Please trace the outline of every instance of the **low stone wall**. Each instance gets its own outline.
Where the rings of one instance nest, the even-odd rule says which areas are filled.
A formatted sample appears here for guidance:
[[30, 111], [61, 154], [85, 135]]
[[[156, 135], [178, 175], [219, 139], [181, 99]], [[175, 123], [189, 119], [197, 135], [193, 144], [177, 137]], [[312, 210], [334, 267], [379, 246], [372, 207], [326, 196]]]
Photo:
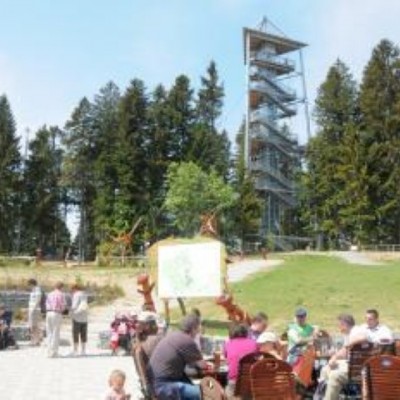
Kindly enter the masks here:
[[18, 309], [25, 308], [27, 308], [29, 300], [29, 292], [26, 292], [14, 290], [9, 290], [11, 291], [0, 291], [0, 303], [6, 304], [5, 305], [7, 310], [14, 311]]
[[[7, 290], [3, 291], [0, 291], [0, 303], [5, 304], [7, 310], [14, 311], [20, 309], [26, 309], [28, 306], [30, 292], [28, 292], [17, 290]], [[94, 301], [96, 297], [94, 293], [88, 293], [88, 302], [90, 303]], [[67, 303], [70, 303], [70, 296], [67, 296]]]

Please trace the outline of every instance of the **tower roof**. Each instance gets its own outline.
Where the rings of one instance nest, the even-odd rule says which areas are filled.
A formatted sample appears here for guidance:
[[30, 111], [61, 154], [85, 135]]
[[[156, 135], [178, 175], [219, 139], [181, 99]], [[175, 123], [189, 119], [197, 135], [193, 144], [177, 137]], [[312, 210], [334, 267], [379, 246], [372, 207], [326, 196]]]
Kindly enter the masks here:
[[243, 28], [244, 52], [244, 59], [246, 64], [247, 55], [246, 40], [247, 35], [250, 35], [250, 50], [257, 50], [263, 45], [267, 43], [273, 45], [276, 50], [277, 55], [288, 53], [293, 51], [298, 50], [308, 45], [307, 44], [297, 41], [291, 39], [287, 37], [275, 35], [258, 30], [247, 28]]

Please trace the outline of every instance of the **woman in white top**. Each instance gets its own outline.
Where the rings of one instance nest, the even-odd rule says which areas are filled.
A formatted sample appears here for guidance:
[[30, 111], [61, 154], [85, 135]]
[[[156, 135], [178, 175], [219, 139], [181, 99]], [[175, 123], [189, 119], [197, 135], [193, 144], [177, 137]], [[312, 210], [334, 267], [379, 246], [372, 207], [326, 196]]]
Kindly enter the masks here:
[[87, 334], [88, 324], [88, 302], [87, 295], [79, 284], [75, 283], [72, 287], [72, 302], [70, 312], [72, 320], [73, 351], [73, 355], [76, 355], [78, 353], [79, 341], [81, 346], [81, 355], [85, 355], [86, 353]]

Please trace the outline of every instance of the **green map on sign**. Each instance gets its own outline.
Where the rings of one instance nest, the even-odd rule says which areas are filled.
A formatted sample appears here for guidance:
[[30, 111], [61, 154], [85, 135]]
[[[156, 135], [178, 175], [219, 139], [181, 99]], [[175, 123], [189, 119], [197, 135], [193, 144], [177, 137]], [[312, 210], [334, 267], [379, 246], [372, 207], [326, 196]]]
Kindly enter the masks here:
[[221, 249], [219, 242], [210, 242], [208, 243], [182, 245], [164, 246], [159, 248], [158, 285], [159, 297], [199, 297], [218, 296], [221, 291], [221, 269], [220, 265]]

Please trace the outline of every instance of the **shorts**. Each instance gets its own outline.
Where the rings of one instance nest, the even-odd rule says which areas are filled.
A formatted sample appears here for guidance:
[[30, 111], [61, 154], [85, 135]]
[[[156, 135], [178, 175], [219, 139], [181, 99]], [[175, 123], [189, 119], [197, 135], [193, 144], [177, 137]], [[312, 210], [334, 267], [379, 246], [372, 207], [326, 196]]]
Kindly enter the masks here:
[[75, 343], [79, 343], [79, 337], [81, 341], [81, 343], [86, 343], [87, 341], [87, 330], [88, 324], [87, 322], [81, 323], [83, 322], [78, 322], [74, 320], [72, 320], [72, 326], [73, 342]]

